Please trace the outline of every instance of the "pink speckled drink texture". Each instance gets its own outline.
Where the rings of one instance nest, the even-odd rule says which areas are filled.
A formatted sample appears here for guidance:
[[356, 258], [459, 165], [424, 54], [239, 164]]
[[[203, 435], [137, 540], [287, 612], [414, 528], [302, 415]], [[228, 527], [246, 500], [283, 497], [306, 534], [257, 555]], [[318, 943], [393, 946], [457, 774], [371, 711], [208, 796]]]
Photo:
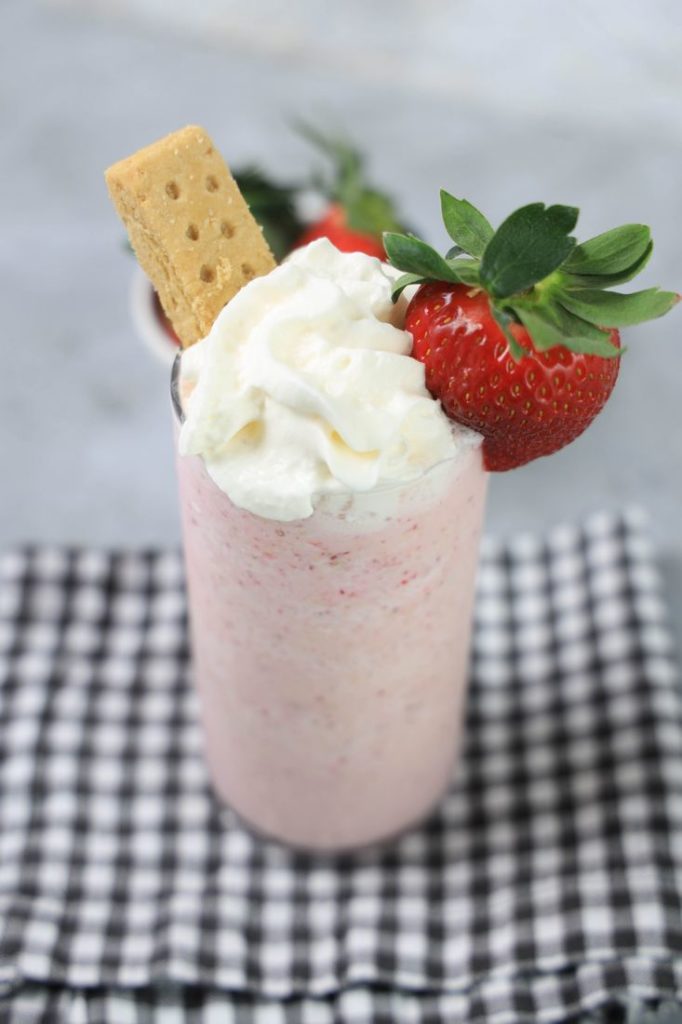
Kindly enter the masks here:
[[380, 493], [323, 497], [311, 518], [282, 523], [238, 509], [212, 481], [198, 457], [179, 457], [178, 464], [189, 593], [195, 680], [199, 691], [207, 760], [216, 792], [256, 830], [302, 848], [333, 850], [362, 846], [400, 832], [428, 812], [446, 788], [458, 750], [465, 693], [475, 570], [486, 485], [479, 447], [472, 446], [457, 458], [434, 468], [418, 480]]

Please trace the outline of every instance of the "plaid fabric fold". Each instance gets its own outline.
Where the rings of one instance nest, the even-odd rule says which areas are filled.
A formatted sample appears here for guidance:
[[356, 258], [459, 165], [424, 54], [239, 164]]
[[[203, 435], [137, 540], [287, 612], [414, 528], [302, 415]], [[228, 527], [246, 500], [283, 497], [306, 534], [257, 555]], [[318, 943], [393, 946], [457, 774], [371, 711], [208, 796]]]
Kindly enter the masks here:
[[620, 997], [673, 997], [682, 995], [682, 700], [652, 551], [638, 517], [600, 515], [578, 527], [558, 527], [543, 539], [524, 535], [505, 545], [486, 540], [480, 568], [465, 757], [446, 799], [430, 821], [389, 847], [352, 856], [318, 860], [255, 840], [211, 797], [203, 765], [190, 673], [182, 567], [178, 552], [114, 553], [41, 547], [7, 552], [0, 560], [0, 1000], [8, 1021], [146, 1021], [246, 1022], [490, 1022], [558, 1021]]

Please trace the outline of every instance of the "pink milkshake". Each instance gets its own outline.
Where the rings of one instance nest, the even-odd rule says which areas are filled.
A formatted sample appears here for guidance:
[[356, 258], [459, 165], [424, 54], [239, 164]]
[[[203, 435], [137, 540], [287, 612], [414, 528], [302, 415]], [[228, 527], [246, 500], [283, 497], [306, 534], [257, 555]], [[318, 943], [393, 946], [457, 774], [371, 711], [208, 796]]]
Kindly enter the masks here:
[[[619, 374], [620, 328], [664, 315], [682, 296], [654, 288], [628, 294], [611, 291], [612, 285], [631, 280], [646, 263], [654, 244], [645, 225], [627, 224], [579, 244], [573, 235], [578, 209], [532, 202], [511, 214], [496, 230], [474, 205], [441, 189], [441, 211], [452, 245], [444, 257], [420, 239], [386, 229], [381, 242], [391, 266], [363, 252], [342, 253], [325, 237], [299, 247], [278, 266], [223, 159], [204, 130], [191, 124], [112, 166], [105, 172], [110, 194], [183, 347], [174, 370], [173, 396], [196, 682], [200, 691], [207, 757], [216, 790], [255, 829], [301, 848], [331, 851], [364, 846], [400, 831], [424, 815], [446, 787], [457, 754], [464, 702], [476, 558], [488, 470], [506, 471], [558, 450], [582, 433], [604, 406]], [[377, 237], [388, 216], [382, 196], [359, 190], [355, 211]]]
[[329, 850], [360, 846], [397, 833], [424, 815], [444, 793], [458, 750], [465, 692], [476, 553], [483, 512], [486, 479], [477, 447], [454, 465], [443, 465], [391, 495], [391, 514], [373, 511], [371, 501], [325, 499], [310, 518], [281, 524], [238, 509], [208, 476], [199, 458], [179, 459], [179, 476], [191, 614], [195, 679], [199, 689], [208, 763], [217, 792], [255, 829], [300, 847]]
[[[181, 452], [189, 434], [178, 463], [194, 659], [208, 764], [216, 791], [255, 830], [300, 848], [329, 851], [361, 847], [400, 832], [430, 811], [447, 786], [459, 748], [466, 684], [474, 579], [486, 488], [479, 437], [452, 425], [424, 389], [421, 366], [404, 353], [410, 342], [398, 327], [382, 322], [376, 334], [364, 323], [361, 348], [348, 348], [348, 337], [360, 329], [352, 322], [343, 338], [343, 360], [333, 353], [335, 371], [342, 377], [354, 360], [387, 378], [386, 393], [372, 383], [366, 403], [352, 409], [352, 423], [344, 419], [346, 397], [335, 376], [319, 385], [310, 368], [312, 337], [330, 337], [329, 294], [301, 328], [300, 308], [289, 303], [284, 317], [278, 304], [272, 336], [253, 363], [236, 366], [224, 359], [226, 350], [243, 350], [234, 340], [246, 323], [249, 350], [255, 345], [254, 310], [298, 281], [282, 268], [244, 290], [230, 305], [230, 331], [217, 320], [220, 342], [209, 338], [189, 352], [204, 359], [200, 372], [193, 365], [179, 384], [190, 420], [179, 431]], [[243, 400], [251, 403], [256, 386], [268, 389], [260, 420], [251, 418], [225, 446], [224, 428]], [[367, 257], [343, 257], [342, 269], [365, 274]], [[272, 349], [287, 331], [298, 340], [278, 351], [271, 367]], [[228, 367], [216, 400], [215, 378]], [[212, 444], [208, 458], [191, 454], [193, 444], [205, 452]], [[233, 393], [223, 409], [222, 387]], [[315, 261], [330, 254], [319, 245]], [[211, 364], [209, 345], [221, 353]], [[208, 410], [202, 427], [197, 409]]]

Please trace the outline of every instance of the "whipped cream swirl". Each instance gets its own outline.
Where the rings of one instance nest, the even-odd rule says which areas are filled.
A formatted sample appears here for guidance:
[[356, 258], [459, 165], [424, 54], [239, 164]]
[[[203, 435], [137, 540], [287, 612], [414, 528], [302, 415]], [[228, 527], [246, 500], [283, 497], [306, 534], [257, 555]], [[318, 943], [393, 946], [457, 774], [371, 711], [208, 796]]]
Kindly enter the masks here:
[[405, 300], [391, 303], [392, 269], [369, 255], [340, 253], [327, 239], [321, 239], [295, 252], [281, 266], [247, 284], [220, 313], [207, 337], [182, 354], [181, 387], [187, 396], [179, 443], [181, 455], [200, 455], [212, 479], [236, 505], [266, 518], [288, 521], [312, 515], [317, 498], [328, 493], [371, 491], [392, 483], [409, 481], [471, 444], [472, 433], [452, 423], [426, 389], [423, 365], [410, 357], [412, 338], [403, 328]]

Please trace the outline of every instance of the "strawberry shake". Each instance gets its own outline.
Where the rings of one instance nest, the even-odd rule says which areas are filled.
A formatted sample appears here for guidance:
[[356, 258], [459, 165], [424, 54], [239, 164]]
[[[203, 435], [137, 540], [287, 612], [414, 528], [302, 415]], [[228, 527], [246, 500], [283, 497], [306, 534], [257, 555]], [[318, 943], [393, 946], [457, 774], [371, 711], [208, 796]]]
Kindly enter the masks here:
[[224, 308], [208, 338], [184, 352], [177, 382], [185, 419], [180, 429], [178, 466], [191, 614], [195, 675], [200, 697], [208, 763], [217, 792], [256, 830], [303, 848], [329, 851], [363, 846], [402, 831], [429, 811], [447, 786], [458, 750], [465, 693], [474, 578], [486, 486], [479, 436], [449, 421], [425, 387], [423, 366], [410, 357], [411, 338], [402, 328], [405, 302], [391, 303], [393, 276], [376, 258], [341, 253], [322, 239], [299, 251], [277, 270], [250, 283]]
[[[648, 226], [626, 223], [579, 244], [573, 234], [579, 209], [535, 202], [514, 211], [497, 229], [468, 201], [441, 191], [443, 222], [453, 244], [443, 256], [419, 238], [397, 232], [384, 196], [358, 187], [359, 158], [347, 152], [342, 163], [352, 180], [341, 184], [338, 202], [279, 267], [226, 165], [203, 129], [190, 125], [108, 168], [106, 182], [138, 255], [183, 346], [172, 380], [196, 683], [199, 688], [208, 762], [216, 790], [255, 829], [301, 848], [330, 851], [360, 847], [397, 833], [426, 814], [448, 783], [458, 750], [463, 710], [475, 570], [488, 471], [508, 471], [563, 448], [587, 428], [614, 391], [621, 359], [620, 329], [664, 315], [680, 301], [680, 294], [655, 287], [624, 294], [613, 287], [631, 281], [648, 262], [653, 246]], [[368, 223], [383, 239], [357, 234]]]

